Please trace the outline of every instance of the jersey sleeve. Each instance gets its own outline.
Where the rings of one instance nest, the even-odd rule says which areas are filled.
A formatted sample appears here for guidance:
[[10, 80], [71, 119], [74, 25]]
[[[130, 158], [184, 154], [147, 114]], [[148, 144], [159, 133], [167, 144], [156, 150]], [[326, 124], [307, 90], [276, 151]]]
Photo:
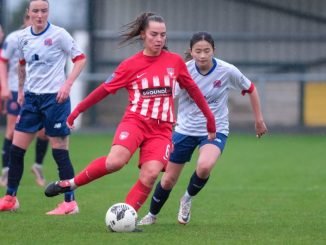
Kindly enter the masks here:
[[18, 34], [17, 40], [18, 54], [19, 63], [22, 65], [24, 65], [26, 63], [23, 51], [23, 43], [22, 32], [19, 36]]
[[69, 33], [64, 29], [62, 29], [61, 36], [61, 42], [62, 48], [64, 51], [64, 52], [68, 54], [68, 55], [72, 60], [74, 62], [82, 58], [85, 58], [85, 56], [82, 51], [76, 43], [75, 41]]
[[249, 91], [253, 84], [246, 76], [241, 73], [239, 69], [234, 66], [233, 66], [229, 69], [231, 69], [229, 73], [230, 75], [230, 84], [232, 89], [237, 89], [243, 91]]
[[18, 47], [17, 46], [17, 40], [14, 39], [13, 35], [8, 35], [8, 36], [5, 40], [2, 47], [0, 54], [0, 60], [5, 61], [3, 62], [8, 62], [13, 56], [15, 52]]
[[104, 87], [108, 92], [113, 94], [117, 92], [119, 89], [127, 87], [129, 79], [129, 76], [130, 72], [128, 72], [128, 65], [124, 62], [122, 62], [108, 78], [104, 83]]

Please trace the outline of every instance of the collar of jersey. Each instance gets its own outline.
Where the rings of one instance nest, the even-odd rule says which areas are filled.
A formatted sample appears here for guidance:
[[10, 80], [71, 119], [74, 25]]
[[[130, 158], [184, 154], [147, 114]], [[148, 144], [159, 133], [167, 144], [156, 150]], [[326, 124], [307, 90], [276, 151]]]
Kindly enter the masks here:
[[195, 62], [195, 65], [197, 72], [203, 76], [206, 76], [213, 72], [217, 66], [217, 63], [215, 59], [213, 58], [212, 57], [213, 66], [212, 67], [206, 75], [205, 73], [205, 75], [201, 73], [199, 68], [197, 66]]
[[35, 36], [39, 36], [46, 32], [50, 26], [50, 24], [51, 23], [47, 22], [47, 25], [45, 29], [41, 32], [37, 34], [33, 32], [32, 25], [31, 28], [31, 34]]

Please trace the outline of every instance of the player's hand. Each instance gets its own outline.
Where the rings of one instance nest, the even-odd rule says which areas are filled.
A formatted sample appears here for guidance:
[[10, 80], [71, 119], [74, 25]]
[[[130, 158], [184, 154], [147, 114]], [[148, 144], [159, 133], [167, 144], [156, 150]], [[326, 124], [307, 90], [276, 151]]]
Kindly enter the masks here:
[[255, 123], [256, 136], [257, 138], [261, 138], [263, 135], [267, 133], [267, 128], [264, 122], [265, 121], [260, 121]]
[[208, 132], [208, 140], [214, 140], [216, 137], [216, 132]]
[[74, 120], [79, 116], [80, 112], [78, 110], [74, 110], [68, 117], [66, 123], [69, 128], [72, 129], [74, 128]]
[[18, 91], [17, 103], [21, 106], [23, 105], [24, 101], [24, 92], [22, 91]]
[[1, 99], [5, 101], [11, 98], [12, 98], [11, 93], [8, 89], [9, 88], [1, 88]]
[[70, 93], [71, 87], [69, 84], [65, 83], [60, 89], [57, 95], [56, 99], [58, 103], [62, 103], [68, 98]]

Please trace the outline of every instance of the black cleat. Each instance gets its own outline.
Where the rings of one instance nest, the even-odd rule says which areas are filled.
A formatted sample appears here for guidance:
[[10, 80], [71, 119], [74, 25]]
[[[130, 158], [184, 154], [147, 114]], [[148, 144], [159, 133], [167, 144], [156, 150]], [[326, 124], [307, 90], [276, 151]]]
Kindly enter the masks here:
[[45, 190], [44, 194], [48, 197], [51, 197], [59, 195], [59, 194], [67, 192], [72, 191], [71, 186], [69, 180], [61, 180], [63, 181], [58, 181], [50, 183], [45, 189]]

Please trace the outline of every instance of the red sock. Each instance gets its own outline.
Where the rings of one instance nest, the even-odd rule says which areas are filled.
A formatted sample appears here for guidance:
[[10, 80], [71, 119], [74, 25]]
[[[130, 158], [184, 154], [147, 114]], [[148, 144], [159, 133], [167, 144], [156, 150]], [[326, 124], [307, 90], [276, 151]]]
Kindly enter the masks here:
[[127, 195], [125, 202], [130, 205], [137, 211], [139, 210], [146, 200], [150, 193], [152, 188], [148, 187], [143, 184], [142, 184], [140, 180], [138, 180], [132, 188]]
[[105, 160], [106, 162], [106, 156], [104, 156], [94, 160], [81, 172], [76, 176], [74, 177], [74, 181], [77, 186], [81, 186], [86, 184], [107, 174], [108, 174], [108, 170], [106, 169], [106, 165]]

